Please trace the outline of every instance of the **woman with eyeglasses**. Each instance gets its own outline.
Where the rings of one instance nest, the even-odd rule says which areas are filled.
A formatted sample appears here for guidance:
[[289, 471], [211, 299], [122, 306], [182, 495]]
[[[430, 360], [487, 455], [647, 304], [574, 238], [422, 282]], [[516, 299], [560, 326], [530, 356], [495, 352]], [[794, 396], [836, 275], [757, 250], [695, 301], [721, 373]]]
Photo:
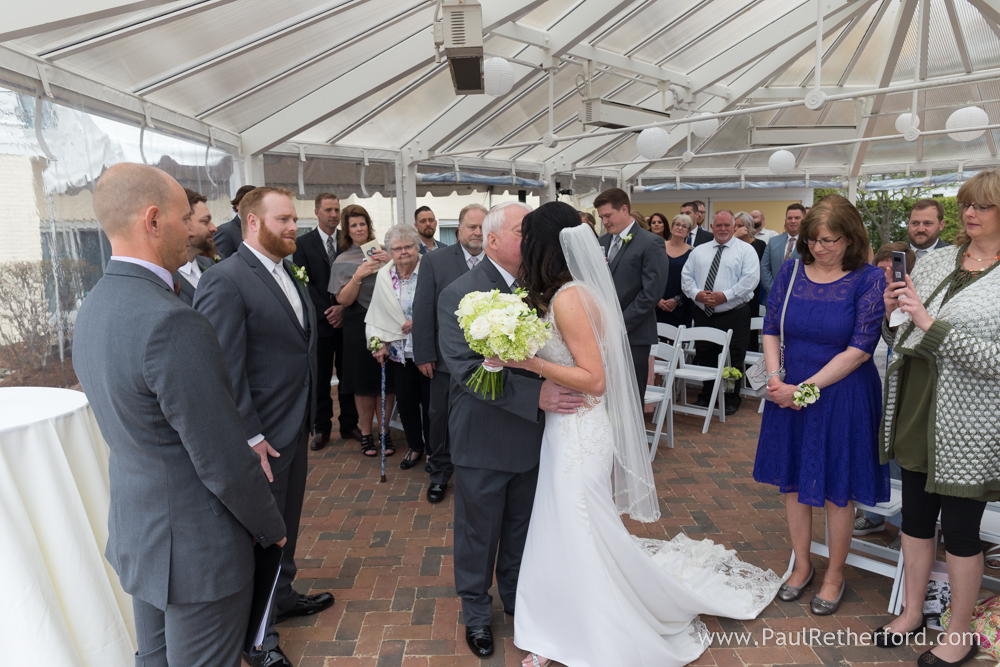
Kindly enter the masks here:
[[414, 228], [406, 223], [392, 227], [386, 234], [385, 243], [393, 260], [378, 272], [371, 305], [366, 316], [366, 334], [369, 340], [374, 336], [383, 342], [382, 348], [372, 353], [378, 363], [389, 366], [395, 379], [395, 388], [401, 422], [407, 440], [408, 450], [399, 467], [404, 470], [411, 468], [422, 459], [429, 436], [430, 381], [419, 370], [413, 358], [412, 326], [414, 297], [417, 285], [420, 257], [420, 240]]
[[874, 643], [886, 647], [901, 645], [923, 625], [922, 602], [936, 552], [935, 527], [939, 517], [945, 545], [952, 614], [946, 639], [919, 657], [918, 665], [941, 667], [957, 666], [976, 656], [978, 648], [968, 632], [982, 581], [984, 563], [980, 538], [980, 524], [987, 502], [1000, 500], [1000, 437], [995, 423], [1000, 412], [1000, 273], [994, 270], [1000, 263], [1000, 170], [981, 171], [961, 186], [957, 196], [962, 226], [952, 245], [923, 256], [905, 281], [887, 285], [884, 297], [886, 314], [902, 311], [907, 321], [885, 321], [882, 334], [892, 350], [886, 375], [885, 416], [881, 437], [881, 460], [896, 459], [902, 469], [902, 553], [904, 558], [906, 599], [915, 603], [906, 606], [902, 615], [876, 631]]
[[681, 288], [681, 272], [693, 248], [686, 241], [694, 224], [689, 216], [681, 214], [673, 218], [669, 237], [665, 243], [669, 264], [668, 278], [663, 297], [658, 303], [656, 314], [658, 322], [679, 326], [683, 325], [688, 327], [691, 325], [693, 304], [684, 294]]
[[[867, 263], [869, 237], [858, 211], [845, 197], [830, 194], [819, 201], [803, 219], [796, 248], [802, 259], [784, 261], [772, 286], [763, 331], [763, 340], [769, 401], [764, 410], [753, 476], [756, 481], [777, 486], [784, 497], [786, 516], [795, 562], [791, 575], [778, 591], [778, 600], [796, 601], [816, 575], [810, 559], [813, 507], [826, 508], [829, 555], [828, 568], [810, 606], [814, 615], [831, 615], [838, 609], [845, 589], [844, 569], [854, 526], [854, 501], [870, 506], [890, 499], [888, 466], [880, 463], [877, 443], [881, 417], [880, 381], [872, 356], [880, 336], [885, 307], [883, 301], [886, 279], [882, 270]], [[813, 404], [796, 404], [795, 393], [804, 385], [815, 385], [821, 395]], [[779, 342], [783, 305], [790, 290], [784, 317], [784, 350]]]

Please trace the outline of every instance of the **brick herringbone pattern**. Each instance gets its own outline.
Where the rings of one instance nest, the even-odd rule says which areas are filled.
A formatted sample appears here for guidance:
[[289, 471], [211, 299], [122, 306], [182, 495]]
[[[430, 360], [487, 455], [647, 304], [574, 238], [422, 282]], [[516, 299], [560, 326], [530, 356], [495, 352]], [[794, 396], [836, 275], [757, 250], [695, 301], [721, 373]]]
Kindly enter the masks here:
[[[395, 432], [398, 453], [386, 462], [387, 483], [379, 483], [379, 460], [363, 458], [355, 441], [340, 441], [312, 454], [298, 550], [299, 571], [296, 588], [303, 592], [333, 591], [337, 604], [319, 615], [291, 620], [279, 626], [284, 652], [299, 667], [344, 666], [394, 667], [517, 666], [525, 654], [513, 645], [513, 623], [496, 605], [492, 624], [498, 647], [492, 659], [480, 662], [468, 651], [453, 579], [453, 511], [451, 486], [445, 502], [431, 506], [424, 497], [428, 482], [422, 462], [407, 472], [397, 467], [405, 448], [403, 433]], [[784, 573], [789, 556], [782, 501], [776, 490], [752, 481], [752, 470], [760, 420], [753, 401], [745, 401], [743, 408], [723, 425], [714, 420], [708, 434], [700, 434], [701, 420], [679, 415], [675, 420], [676, 446], [672, 451], [661, 444], [654, 466], [663, 516], [658, 524], [627, 523], [633, 534], [667, 538], [683, 532], [694, 538], [706, 537], [738, 550], [743, 560]], [[721, 632], [751, 632], [750, 646], [724, 646], [718, 641], [694, 664], [739, 667], [754, 665], [820, 665], [912, 662], [919, 653], [910, 647], [890, 650], [854, 645], [774, 645], [781, 632], [848, 630], [858, 633], [880, 626], [890, 618], [886, 613], [891, 580], [848, 567], [848, 586], [841, 609], [834, 617], [819, 618], [808, 613], [808, 602], [818, 589], [819, 575], [798, 603], [772, 603], [757, 620], [742, 622], [703, 616], [710, 630]], [[814, 512], [814, 534], [822, 540], [822, 513]], [[761, 643], [766, 629], [775, 633], [766, 645]], [[824, 560], [813, 557], [821, 576]]]

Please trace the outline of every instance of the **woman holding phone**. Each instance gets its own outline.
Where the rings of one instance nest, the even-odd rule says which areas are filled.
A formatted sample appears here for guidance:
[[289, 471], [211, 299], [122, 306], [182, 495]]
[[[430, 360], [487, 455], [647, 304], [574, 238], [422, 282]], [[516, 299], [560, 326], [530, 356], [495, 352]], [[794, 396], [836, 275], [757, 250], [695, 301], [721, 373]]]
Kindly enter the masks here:
[[899, 310], [909, 318], [894, 328], [886, 321], [882, 335], [892, 350], [886, 376], [884, 423], [881, 435], [882, 462], [895, 457], [902, 470], [902, 552], [904, 556], [906, 599], [918, 602], [907, 606], [902, 615], [875, 631], [875, 644], [884, 647], [898, 646], [923, 625], [922, 603], [935, 555], [935, 527], [940, 513], [952, 599], [952, 614], [946, 639], [919, 657], [919, 666], [952, 667], [974, 658], [978, 649], [968, 631], [982, 580], [984, 563], [979, 533], [986, 502], [1000, 500], [1000, 436], [995, 425], [1000, 406], [1000, 275], [1000, 208], [1000, 170], [982, 171], [961, 186], [957, 198], [963, 228], [955, 238], [955, 244], [928, 254], [918, 262], [911, 275], [887, 285], [884, 300], [887, 315]]

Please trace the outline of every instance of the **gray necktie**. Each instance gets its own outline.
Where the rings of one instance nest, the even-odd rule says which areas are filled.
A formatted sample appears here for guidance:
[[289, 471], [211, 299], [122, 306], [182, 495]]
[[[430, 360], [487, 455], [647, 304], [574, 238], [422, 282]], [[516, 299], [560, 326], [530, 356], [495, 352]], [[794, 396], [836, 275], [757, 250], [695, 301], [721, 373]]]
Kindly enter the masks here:
[[622, 245], [621, 236], [616, 235], [613, 240], [611, 246], [608, 257], [609, 262], [613, 260], [620, 250]]
[[514, 279], [511, 283], [509, 287], [509, 288], [512, 292], [520, 287], [519, 283], [518, 283], [517, 279]]
[[326, 248], [328, 256], [329, 263], [332, 265], [335, 259], [336, 252], [335, 251], [334, 240], [332, 236], [328, 236], [326, 242]]
[[[719, 243], [705, 283], [705, 291], [710, 292], [713, 290], [714, 284], [721, 261], [721, 255], [726, 246]], [[704, 310], [707, 315], [712, 315], [714, 312], [714, 307], [706, 306]]]

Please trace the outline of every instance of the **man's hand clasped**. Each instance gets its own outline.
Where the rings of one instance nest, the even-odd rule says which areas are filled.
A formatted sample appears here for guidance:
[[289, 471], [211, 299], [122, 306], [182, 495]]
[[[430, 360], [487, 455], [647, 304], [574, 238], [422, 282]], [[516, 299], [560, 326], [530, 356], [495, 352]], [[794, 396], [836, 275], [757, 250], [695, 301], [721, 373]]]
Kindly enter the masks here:
[[257, 453], [261, 460], [261, 466], [269, 483], [273, 481], [273, 477], [267, 456], [280, 457], [280, 453], [273, 449], [266, 440], [263, 440], [251, 448]]

